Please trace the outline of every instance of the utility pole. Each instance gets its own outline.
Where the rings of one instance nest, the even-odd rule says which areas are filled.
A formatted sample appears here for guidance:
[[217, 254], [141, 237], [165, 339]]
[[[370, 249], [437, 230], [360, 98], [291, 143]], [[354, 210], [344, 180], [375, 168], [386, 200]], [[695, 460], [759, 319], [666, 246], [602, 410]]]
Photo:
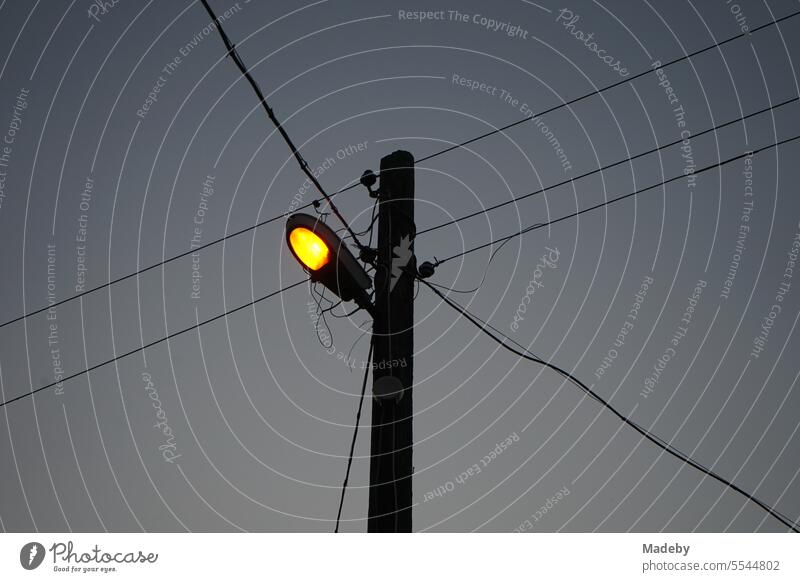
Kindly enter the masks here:
[[396, 151], [381, 159], [378, 212], [378, 247], [374, 282], [375, 294], [372, 419], [368, 532], [410, 532], [412, 527], [413, 419], [413, 310], [414, 278], [406, 269], [414, 272], [416, 268], [413, 252], [413, 241], [416, 231], [414, 220], [414, 158], [408, 151]]

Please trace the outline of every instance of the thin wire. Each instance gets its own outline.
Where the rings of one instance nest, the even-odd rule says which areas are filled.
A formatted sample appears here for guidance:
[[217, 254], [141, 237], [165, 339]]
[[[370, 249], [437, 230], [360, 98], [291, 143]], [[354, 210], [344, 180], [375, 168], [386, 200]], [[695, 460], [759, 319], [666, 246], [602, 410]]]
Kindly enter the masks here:
[[377, 216], [376, 212], [378, 207], [379, 198], [376, 198], [372, 209], [370, 224], [369, 233], [369, 237], [367, 246], [371, 247], [373, 240], [374, 228], [374, 224]]
[[[309, 290], [310, 294], [314, 297], [317, 309], [316, 314], [316, 320], [313, 324], [318, 341], [323, 348], [327, 350], [331, 348], [334, 344], [333, 333], [326, 319], [326, 312], [342, 302], [335, 303], [324, 297], [325, 287], [321, 293], [316, 289], [317, 283], [310, 281]], [[320, 333], [320, 321], [322, 322], [330, 340], [330, 344], [326, 345]], [[322, 301], [328, 301], [329, 308], [322, 308]]]
[[[681, 179], [688, 177], [680, 173], [680, 175], [664, 180], [652, 185], [563, 216], [546, 222], [537, 223], [527, 227], [515, 233], [482, 244], [437, 261], [438, 265], [458, 257], [463, 256], [498, 243], [506, 241], [531, 231], [546, 227], [597, 209], [604, 207]], [[712, 169], [720, 167], [745, 157], [752, 156], [767, 150], [778, 147], [787, 143], [800, 139], [800, 135], [749, 151], [694, 171], [693, 176]]]
[[[363, 236], [369, 234], [370, 238], [366, 246], [368, 249], [372, 243], [372, 237], [374, 228], [374, 224], [377, 218], [375, 213], [378, 203], [378, 199], [376, 199], [372, 206], [370, 222], [368, 227], [361, 231], [356, 233], [359, 236]], [[341, 228], [336, 231], [337, 235], [345, 228]], [[349, 235], [345, 235], [344, 239], [345, 238], [349, 238]]]
[[[260, 227], [285, 217], [286, 213], [267, 219], [256, 224], [219, 238], [149, 266], [137, 271], [102, 284], [80, 293], [55, 302], [45, 307], [36, 309], [26, 314], [7, 321], [0, 324], [0, 328], [7, 326], [61, 305], [137, 276], [154, 269], [212, 246]], [[295, 210], [301, 210], [309, 207], [314, 203], [312, 202]]]
[[[565, 185], [592, 175], [600, 173], [620, 165], [631, 162], [637, 159], [651, 154], [663, 149], [683, 143], [681, 138], [640, 153], [562, 181], [545, 188], [540, 189], [482, 209], [419, 231], [416, 236], [428, 233], [489, 212], [520, 201], [525, 199]], [[764, 108], [746, 115], [690, 135], [693, 139], [746, 120], [752, 117], [759, 115], [800, 100], [800, 97], [795, 97], [772, 106]]]
[[[627, 83], [656, 71], [656, 68], [650, 68], [631, 77], [627, 77], [620, 81], [558, 105], [554, 106], [539, 113], [529, 116], [465, 141], [431, 154], [416, 161], [417, 164], [431, 159], [443, 154], [470, 144], [547, 114], [562, 108], [567, 107], [608, 90]], [[657, 68], [663, 69], [679, 62], [690, 59], [698, 55], [771, 26], [799, 15], [800, 11], [798, 11], [755, 28], [689, 54], [672, 60]]]
[[343, 312], [340, 316], [333, 312], [334, 307], [340, 306], [343, 302], [341, 301], [335, 306], [330, 308], [329, 311], [332, 317], [339, 319], [343, 319], [348, 318], [354, 315], [364, 308], [360, 306], [356, 306], [352, 311], [348, 312]]
[[356, 416], [355, 425], [348, 458], [346, 473], [342, 487], [340, 500], [334, 533], [338, 533], [340, 520], [346, 491], [347, 489], [350, 471], [354, 455], [354, 450], [359, 429], [360, 421], [369, 373], [371, 368], [371, 364], [373, 349], [373, 342], [371, 341], [368, 353], [360, 398]]
[[[481, 331], [507, 350], [525, 359], [542, 365], [556, 372], [584, 391], [623, 422], [635, 430], [648, 440], [680, 460], [746, 497], [796, 533], [800, 533], [800, 524], [784, 515], [780, 512], [715, 472], [711, 469], [704, 466], [661, 438], [653, 434], [647, 429], [629, 419], [584, 383], [567, 371], [534, 355], [525, 348], [521, 351], [510, 346], [504, 341], [487, 330], [485, 325], [480, 324], [466, 308], [451, 300], [424, 279], [419, 279], [446, 303], [461, 314]], [[509, 340], [513, 341], [504, 334], [494, 329], [498, 334]]]
[[0, 403], [0, 408], [49, 388], [56, 386], [82, 375], [87, 374], [99, 368], [150, 348], [151, 347], [169, 340], [175, 337], [225, 317], [289, 290], [305, 283], [307, 281], [303, 280], [294, 283], [254, 300], [223, 313], [178, 331], [139, 347], [131, 350], [123, 354], [94, 365], [79, 372], [72, 374], [57, 381], [35, 389], [12, 398]]
[[[479, 284], [473, 288], [464, 290], [451, 288], [437, 283], [429, 282], [436, 287], [455, 293], [464, 294], [469, 294], [477, 292], [483, 285], [487, 277], [489, 268], [496, 256], [510, 239], [502, 242], [497, 248], [493, 250], [485, 266], [482, 278]], [[435, 257], [435, 265], [442, 264]]]
[[[69, 297], [0, 324], [0, 328], [7, 326], [84, 296], [131, 278], [189, 255], [266, 225], [275, 221], [286, 217], [287, 213], [283, 213], [184, 252], [132, 273], [110, 281], [78, 294]], [[529, 120], [525, 118], [472, 139], [436, 152], [417, 161], [417, 164], [479, 140]], [[666, 67], [744, 36], [741, 34], [685, 56], [674, 59], [661, 67]], [[543, 115], [614, 87], [623, 82], [619, 82], [612, 85], [585, 95], [570, 102], [563, 103], [537, 115]], [[761, 30], [798, 15], [800, 11], [752, 29], [751, 33]], [[360, 180], [354, 180], [350, 184], [331, 194], [328, 198], [333, 198], [339, 194], [350, 191], [360, 185]], [[316, 199], [311, 202], [295, 209], [293, 211], [305, 210], [319, 202], [323, 199]], [[418, 235], [452, 224], [454, 222], [448, 222], [419, 232]], [[622, 81], [627, 82], [647, 74], [649, 70]], [[567, 182], [563, 182], [550, 187], [554, 188]], [[611, 166], [592, 171], [599, 172]], [[457, 219], [461, 220], [471, 217], [471, 215]], [[539, 193], [535, 192], [528, 195], [530, 196]], [[783, 103], [774, 107], [780, 107]]]
[[264, 95], [258, 84], [252, 76], [237, 51], [234, 44], [230, 40], [224, 30], [221, 23], [206, 0], [200, 0], [211, 18], [227, 50], [228, 54], [251, 86], [268, 116], [292, 152], [301, 169], [319, 192], [340, 221], [348, 230], [357, 245], [361, 247], [360, 242], [346, 220], [310, 169], [308, 164], [292, 141], [281, 122], [279, 122], [272, 109], [268, 104]]

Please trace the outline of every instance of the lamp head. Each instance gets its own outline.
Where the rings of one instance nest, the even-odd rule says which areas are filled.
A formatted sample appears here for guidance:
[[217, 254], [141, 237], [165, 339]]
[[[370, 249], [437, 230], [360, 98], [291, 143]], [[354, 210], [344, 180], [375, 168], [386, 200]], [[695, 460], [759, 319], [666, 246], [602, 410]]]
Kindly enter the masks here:
[[355, 300], [360, 306], [372, 312], [373, 307], [366, 292], [372, 285], [372, 281], [339, 236], [326, 224], [317, 217], [302, 213], [290, 215], [287, 221], [286, 228], [287, 243], [292, 253], [313, 281], [321, 283], [345, 301]]

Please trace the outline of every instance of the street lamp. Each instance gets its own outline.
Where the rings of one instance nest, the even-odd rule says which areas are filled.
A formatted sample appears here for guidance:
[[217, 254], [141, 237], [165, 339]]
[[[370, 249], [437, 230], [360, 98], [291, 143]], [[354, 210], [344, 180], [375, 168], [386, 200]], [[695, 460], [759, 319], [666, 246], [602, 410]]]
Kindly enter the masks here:
[[321, 283], [344, 301], [353, 301], [374, 316], [374, 307], [367, 292], [373, 282], [342, 240], [331, 228], [317, 217], [301, 213], [297, 213], [288, 218], [286, 226], [287, 243], [293, 255], [308, 274], [312, 281]]

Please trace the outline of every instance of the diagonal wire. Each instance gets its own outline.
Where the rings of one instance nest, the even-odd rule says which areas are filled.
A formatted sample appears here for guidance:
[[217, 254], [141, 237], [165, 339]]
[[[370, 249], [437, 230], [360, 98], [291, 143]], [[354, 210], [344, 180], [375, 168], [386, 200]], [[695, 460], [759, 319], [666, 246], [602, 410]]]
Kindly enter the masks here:
[[[500, 127], [465, 141], [446, 148], [417, 160], [420, 163], [488, 137], [547, 114], [562, 108], [567, 107], [591, 97], [644, 76], [655, 71], [657, 68], [650, 68], [633, 76], [625, 78], [602, 88], [549, 108], [543, 111]], [[751, 29], [747, 32], [739, 34], [704, 48], [662, 64], [658, 68], [662, 69], [682, 61], [690, 59], [698, 55], [771, 26], [800, 15], [800, 11], [798, 11]]]
[[[656, 152], [679, 144], [683, 142], [682, 138], [655, 147], [648, 150], [559, 182], [545, 188], [538, 189], [534, 191], [482, 209], [419, 231], [417, 236], [431, 232], [486, 213], [562, 186], [595, 174], [601, 173], [614, 167], [628, 163]], [[794, 97], [777, 104], [759, 110], [693, 134], [690, 137], [695, 138], [721, 129], [738, 123], [759, 115], [798, 101], [800, 97]]]
[[[134, 272], [114, 279], [106, 283], [101, 284], [80, 293], [55, 302], [45, 307], [38, 308], [26, 314], [1, 323], [0, 328], [7, 326], [72, 301], [145, 273], [169, 263], [220, 243], [229, 239], [284, 218], [287, 214], [282, 214], [260, 222], [255, 225], [247, 227], [171, 257], [162, 261], [148, 266]], [[313, 202], [296, 209], [301, 210], [312, 206]]]
[[175, 332], [107, 360], [65, 377], [58, 381], [37, 388], [2, 402], [0, 408], [17, 401], [58, 385], [124, 358], [143, 351], [151, 347], [169, 340], [175, 337], [196, 329], [254, 305], [307, 282], [303, 280], [294, 283], [218, 315]]
[[207, 0], [201, 0], [225, 46], [229, 55], [252, 88], [268, 116], [292, 152], [301, 169], [323, 197], [340, 221], [347, 229], [356, 244], [361, 248], [361, 243], [346, 220], [311, 170], [308, 164], [294, 144], [282, 124], [277, 118], [268, 103], [260, 87], [251, 74], [238, 53], [234, 45], [230, 40], [224, 30], [220, 21], [209, 4]]
[[[556, 365], [546, 361], [533, 354], [515, 342], [522, 350], [514, 348], [488, 330], [486, 325], [479, 322], [468, 310], [446, 296], [426, 280], [417, 278], [446, 303], [502, 347], [522, 358], [542, 365], [556, 372], [585, 392], [625, 424], [635, 430], [642, 436], [668, 453], [747, 498], [796, 533], [800, 533], [800, 524], [780, 512], [776, 509], [744, 490], [736, 484], [696, 461], [672, 445], [632, 420], [619, 411], [597, 393], [572, 374]], [[492, 329], [504, 338], [510, 340], [506, 335], [492, 327]]]
[[[79, 294], [74, 295], [0, 324], [0, 328], [7, 326], [47, 310], [103, 289], [204, 249], [286, 217], [284, 213], [242, 229], [209, 242], [203, 245], [171, 257], [132, 273], [118, 278], [97, 286]], [[416, 163], [423, 162], [453, 150], [470, 144], [525, 122], [531, 118], [525, 118], [461, 143], [441, 150], [420, 159]], [[645, 75], [652, 70], [646, 70], [634, 76], [553, 107], [535, 115], [541, 116], [572, 104]], [[705, 48], [672, 60], [661, 66], [666, 67], [713, 49], [746, 35], [740, 34]], [[751, 29], [750, 34], [797, 16], [799, 11]], [[333, 198], [337, 195], [351, 190], [359, 185], [360, 181], [356, 180], [336, 192], [330, 194], [329, 198]], [[297, 208], [295, 211], [306, 209], [312, 206], [316, 206], [322, 199], [317, 199], [305, 205]], [[232, 45], [234, 51], [231, 55], [234, 60], [239, 57]], [[244, 74], [248, 79], [252, 79], [245, 68]], [[215, 26], [219, 22], [215, 18]], [[240, 59], [237, 64], [241, 63]]]
[[[479, 250], [511, 239], [531, 231], [546, 227], [597, 209], [608, 206], [626, 199], [687, 177], [681, 174], [646, 187], [611, 199], [546, 222], [535, 223], [519, 231], [476, 246], [437, 261], [437, 266], [455, 258], [466, 255]], [[763, 147], [752, 150], [704, 167], [694, 171], [693, 176], [709, 170], [721, 167], [737, 160], [763, 152], [800, 139], [800, 134]]]

